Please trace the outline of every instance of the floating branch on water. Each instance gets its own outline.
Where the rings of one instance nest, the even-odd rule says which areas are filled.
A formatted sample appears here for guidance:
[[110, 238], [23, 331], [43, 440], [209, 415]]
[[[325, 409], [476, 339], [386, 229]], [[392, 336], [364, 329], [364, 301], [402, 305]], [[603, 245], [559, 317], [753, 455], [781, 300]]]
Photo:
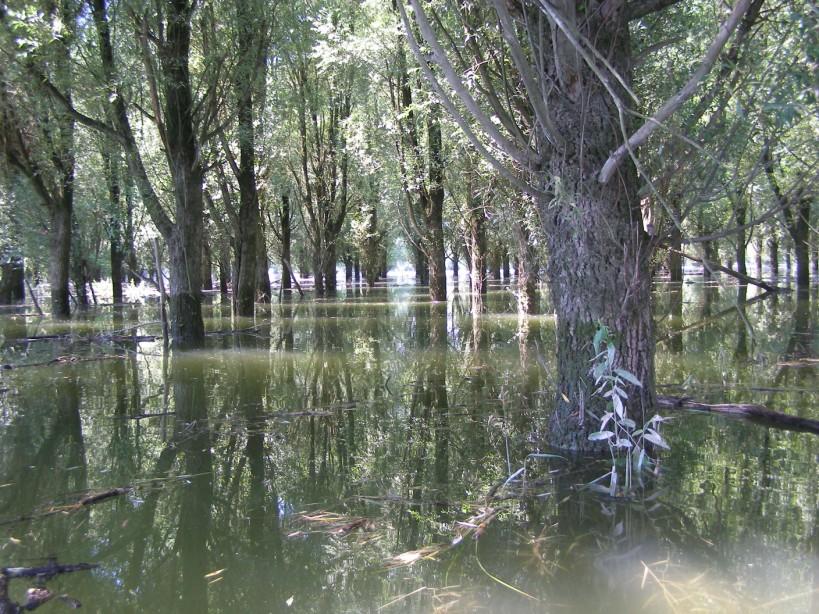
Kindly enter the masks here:
[[[99, 565], [86, 563], [68, 564], [60, 564], [52, 558], [47, 565], [36, 567], [0, 567], [0, 614], [19, 614], [20, 612], [34, 610], [54, 598], [55, 594], [47, 588], [40, 586], [30, 588], [26, 594], [26, 600], [21, 604], [12, 601], [8, 594], [10, 580], [16, 579], [29, 578], [35, 579], [40, 584], [51, 579], [60, 574], [90, 570], [99, 567]], [[59, 597], [74, 607], [79, 607], [79, 602], [65, 595]]]
[[114, 497], [126, 494], [134, 489], [129, 486], [124, 487], [120, 487], [98, 492], [89, 493], [80, 498], [77, 502], [72, 504], [59, 506], [53, 506], [41, 512], [0, 522], [0, 526], [3, 525], [27, 521], [59, 514], [66, 514], [96, 504]]
[[[363, 517], [353, 517], [331, 512], [325, 512], [321, 511], [308, 514], [304, 513], [298, 515], [297, 518], [308, 523], [312, 526], [316, 527], [315, 532], [339, 536], [344, 536], [358, 529], [369, 532], [375, 530], [375, 524], [371, 518]], [[290, 535], [296, 536], [303, 534], [301, 531]]]
[[815, 433], [819, 435], [819, 420], [795, 416], [772, 410], [761, 405], [749, 404], [712, 404], [696, 402], [686, 397], [657, 396], [657, 404], [662, 407], [676, 409], [687, 409], [711, 412], [744, 418], [770, 427]]

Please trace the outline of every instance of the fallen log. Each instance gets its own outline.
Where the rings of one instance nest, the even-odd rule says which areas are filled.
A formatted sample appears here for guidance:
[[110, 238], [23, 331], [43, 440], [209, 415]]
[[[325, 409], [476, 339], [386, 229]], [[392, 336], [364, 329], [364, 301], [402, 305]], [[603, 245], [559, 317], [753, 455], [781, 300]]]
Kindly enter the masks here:
[[751, 404], [712, 404], [696, 402], [687, 397], [657, 396], [658, 407], [669, 409], [685, 409], [709, 412], [743, 418], [771, 427], [810, 433], [819, 434], [819, 420], [790, 415], [769, 409], [761, 405]]

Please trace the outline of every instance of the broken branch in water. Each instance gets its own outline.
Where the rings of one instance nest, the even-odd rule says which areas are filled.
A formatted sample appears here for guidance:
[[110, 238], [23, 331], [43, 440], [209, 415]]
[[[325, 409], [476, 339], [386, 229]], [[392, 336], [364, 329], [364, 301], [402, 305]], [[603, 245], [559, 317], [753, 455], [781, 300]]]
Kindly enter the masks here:
[[658, 396], [656, 401], [660, 407], [675, 409], [688, 409], [711, 412], [744, 418], [772, 427], [819, 434], [819, 420], [795, 416], [772, 410], [761, 405], [749, 404], [712, 404], [696, 402], [686, 397]]
[[59, 514], [64, 514], [79, 510], [85, 507], [96, 504], [111, 498], [129, 493], [134, 489], [130, 486], [118, 487], [103, 491], [89, 493], [79, 499], [76, 503], [49, 508], [45, 511], [0, 522], [0, 525], [3, 525], [27, 521]]
[[[54, 598], [55, 594], [47, 588], [40, 586], [30, 588], [26, 593], [26, 600], [22, 604], [12, 601], [8, 594], [9, 586], [9, 581], [14, 579], [29, 578], [35, 579], [39, 583], [49, 580], [60, 574], [90, 570], [99, 567], [99, 565], [86, 563], [66, 564], [60, 564], [52, 558], [46, 565], [37, 567], [0, 567], [0, 614], [19, 614], [20, 612], [34, 610]], [[59, 597], [73, 604], [80, 604], [67, 596], [63, 595]]]

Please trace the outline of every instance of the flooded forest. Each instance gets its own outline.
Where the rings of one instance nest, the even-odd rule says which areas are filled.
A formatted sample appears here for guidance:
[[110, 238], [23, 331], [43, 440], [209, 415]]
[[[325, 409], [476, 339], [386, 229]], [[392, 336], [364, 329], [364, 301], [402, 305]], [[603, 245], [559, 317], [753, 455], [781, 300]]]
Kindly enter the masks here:
[[819, 115], [819, 10], [810, 0], [294, 0], [5, 0], [0, 3], [0, 398], [0, 614], [82, 608], [95, 612], [731, 612], [816, 612], [819, 607], [819, 249], [817, 194]]

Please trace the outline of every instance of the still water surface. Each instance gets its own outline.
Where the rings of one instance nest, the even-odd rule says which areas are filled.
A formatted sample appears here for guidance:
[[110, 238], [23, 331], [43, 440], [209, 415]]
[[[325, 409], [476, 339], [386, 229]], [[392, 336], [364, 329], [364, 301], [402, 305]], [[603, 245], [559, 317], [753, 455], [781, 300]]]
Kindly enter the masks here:
[[[91, 612], [680, 612], [819, 612], [819, 438], [708, 415], [676, 412], [664, 432], [673, 449], [662, 454], [659, 470], [628, 500], [610, 499], [580, 487], [608, 471], [604, 461], [529, 457], [544, 450], [536, 434], [545, 428], [553, 392], [554, 328], [545, 297], [542, 314], [519, 322], [511, 293], [496, 287], [488, 298], [489, 313], [476, 322], [469, 315], [469, 296], [457, 293], [446, 305], [431, 305], [420, 287], [382, 287], [370, 291], [350, 290], [335, 300], [302, 300], [275, 305], [254, 321], [231, 321], [229, 307], [216, 300], [207, 308], [208, 347], [187, 355], [163, 356], [154, 306], [96, 311], [65, 325], [23, 314], [0, 316], [0, 362], [15, 366], [0, 374], [0, 566], [40, 564], [46, 558], [99, 563], [98, 570], [61, 576], [48, 585], [77, 599]], [[661, 284], [656, 291], [657, 369], [661, 392], [715, 401], [751, 401], [801, 416], [819, 418], [817, 305], [782, 296], [754, 300], [754, 291], [686, 284], [682, 292]], [[127, 486], [133, 491], [92, 505], [69, 507], [91, 492]], [[525, 462], [527, 483], [500, 485]], [[40, 611], [58, 612], [67, 606], [54, 601]]]

